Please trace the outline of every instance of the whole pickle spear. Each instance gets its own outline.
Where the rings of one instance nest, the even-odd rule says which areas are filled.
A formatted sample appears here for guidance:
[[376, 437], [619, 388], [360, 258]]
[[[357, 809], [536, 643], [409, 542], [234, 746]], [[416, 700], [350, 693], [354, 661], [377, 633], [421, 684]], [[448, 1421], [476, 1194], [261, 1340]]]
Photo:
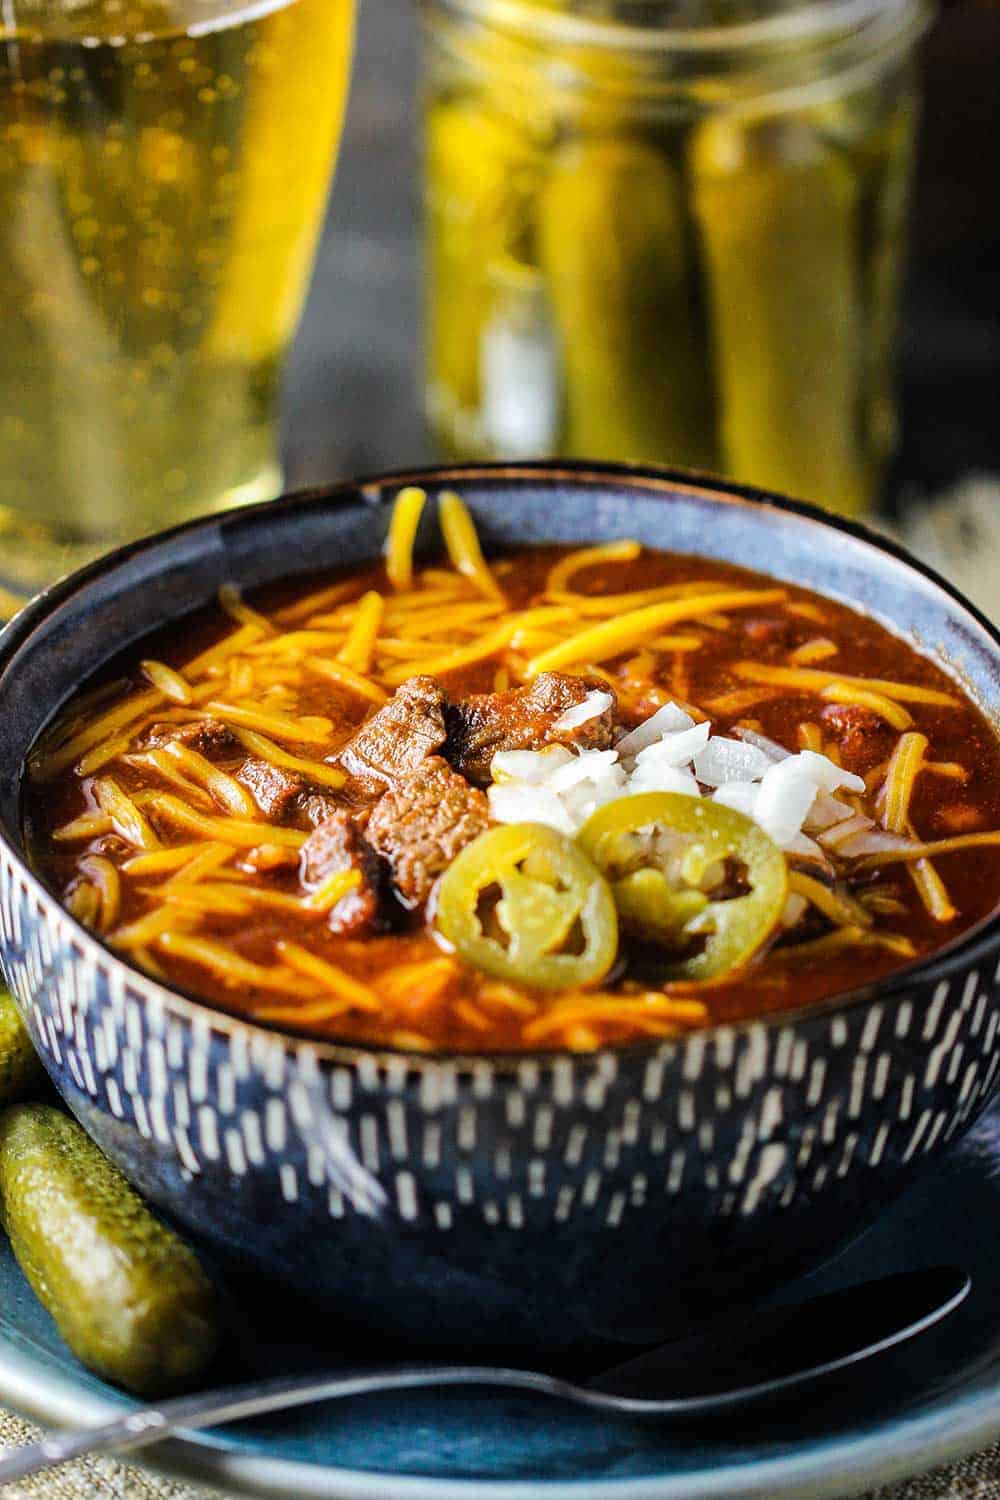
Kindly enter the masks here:
[[9, 992], [0, 987], [0, 1105], [12, 1103], [21, 1098], [36, 1086], [42, 1084], [44, 1077], [43, 1069]]
[[894, 352], [898, 325], [900, 297], [904, 270], [908, 204], [917, 113], [913, 99], [905, 96], [879, 126], [871, 131], [857, 150], [874, 207], [865, 275], [866, 306], [868, 323], [866, 343], [866, 430], [874, 463], [881, 464], [891, 455], [897, 440]]
[[663, 153], [642, 140], [621, 137], [569, 143], [555, 156], [540, 208], [540, 254], [561, 343], [566, 423], [562, 451], [568, 455], [617, 460], [642, 460], [710, 467], [714, 456], [710, 400], [704, 348], [697, 328], [681, 177]]
[[427, 312], [428, 396], [431, 420], [445, 445], [460, 457], [478, 448], [482, 339], [495, 297], [490, 268], [523, 254], [537, 168], [536, 154], [516, 121], [490, 111], [476, 98], [436, 100], [429, 105], [426, 122]]
[[722, 117], [703, 122], [694, 132], [691, 151], [694, 208], [704, 250], [726, 470], [741, 480], [806, 498], [851, 515], [865, 508], [870, 498], [871, 476], [862, 454], [858, 191], [855, 175], [841, 154], [803, 121], [757, 123]]
[[11, 1106], [0, 1115], [0, 1216], [23, 1272], [74, 1354], [95, 1373], [142, 1396], [153, 1397], [190, 1385], [207, 1367], [219, 1343], [219, 1322], [213, 1286], [190, 1247], [155, 1217], [75, 1121], [52, 1106], [28, 1104]]

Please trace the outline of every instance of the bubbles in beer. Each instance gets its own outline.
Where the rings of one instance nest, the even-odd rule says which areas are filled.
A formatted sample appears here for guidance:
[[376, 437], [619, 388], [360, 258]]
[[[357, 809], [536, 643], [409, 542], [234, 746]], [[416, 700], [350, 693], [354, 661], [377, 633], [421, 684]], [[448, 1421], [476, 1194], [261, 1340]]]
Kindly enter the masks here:
[[6, 538], [28, 523], [62, 541], [106, 544], [208, 508], [267, 493], [277, 483], [272, 417], [282, 359], [304, 295], [341, 121], [351, 41], [353, 0], [0, 0], [0, 263], [5, 305], [5, 336], [0, 345], [0, 551], [9, 558]]

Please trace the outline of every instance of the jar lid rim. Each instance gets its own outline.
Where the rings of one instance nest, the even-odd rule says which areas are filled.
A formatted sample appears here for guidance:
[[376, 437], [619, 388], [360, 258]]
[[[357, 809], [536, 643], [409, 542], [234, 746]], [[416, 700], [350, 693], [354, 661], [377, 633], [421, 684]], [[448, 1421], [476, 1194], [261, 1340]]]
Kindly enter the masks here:
[[444, 7], [465, 13], [480, 21], [545, 42], [571, 43], [583, 47], [637, 51], [655, 50], [692, 53], [761, 48], [769, 45], [816, 41], [835, 36], [861, 35], [874, 26], [879, 32], [925, 28], [933, 9], [928, 0], [805, 0], [793, 10], [782, 10], [748, 21], [707, 26], [645, 25], [624, 21], [600, 21], [534, 4], [529, 0], [442, 0]]

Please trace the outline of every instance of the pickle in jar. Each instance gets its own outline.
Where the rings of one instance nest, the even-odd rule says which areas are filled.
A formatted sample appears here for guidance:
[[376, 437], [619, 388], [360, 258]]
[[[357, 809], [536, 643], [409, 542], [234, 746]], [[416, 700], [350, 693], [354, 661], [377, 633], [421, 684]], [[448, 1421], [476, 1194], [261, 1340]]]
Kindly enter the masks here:
[[862, 340], [859, 275], [859, 187], [846, 155], [806, 122], [792, 119], [756, 121], [721, 115], [698, 124], [692, 135], [690, 158], [693, 204], [704, 257], [725, 469], [746, 482], [808, 498], [843, 513], [856, 514], [866, 506], [873, 480], [860, 444], [860, 355]]
[[871, 458], [873, 478], [895, 448], [898, 434], [894, 378], [894, 360], [904, 262], [909, 194], [918, 110], [909, 69], [888, 86], [884, 79], [810, 109], [809, 118], [827, 144], [843, 153], [857, 184], [859, 207], [859, 307], [863, 325], [859, 377], [859, 443]]
[[519, 122], [471, 97], [443, 99], [430, 105], [427, 120], [427, 153], [428, 399], [431, 419], [444, 440], [458, 455], [481, 450], [480, 424], [482, 344], [504, 267], [524, 261], [529, 240], [531, 213], [537, 187], [541, 158]]
[[856, 167], [871, 204], [862, 291], [866, 320], [864, 389], [866, 438], [876, 464], [884, 464], [897, 444], [897, 426], [893, 353], [896, 341], [904, 263], [908, 202], [913, 160], [917, 112], [912, 97], [900, 100], [880, 124], [872, 128], [858, 145], [855, 155]]
[[698, 327], [682, 179], [666, 154], [642, 138], [623, 136], [569, 141], [555, 155], [539, 208], [540, 257], [558, 329], [564, 385], [565, 427], [562, 451], [569, 456], [598, 455], [605, 459], [653, 461], [710, 468], [715, 457], [709, 377]]

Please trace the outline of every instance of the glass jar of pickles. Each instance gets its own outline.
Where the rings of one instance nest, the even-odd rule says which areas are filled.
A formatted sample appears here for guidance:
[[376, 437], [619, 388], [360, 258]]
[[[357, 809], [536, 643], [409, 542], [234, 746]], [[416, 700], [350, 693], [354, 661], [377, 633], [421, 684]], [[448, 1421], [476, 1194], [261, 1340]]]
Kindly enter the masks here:
[[895, 435], [892, 358], [917, 97], [913, 49], [929, 18], [922, 0], [423, 0], [427, 39], [426, 153], [428, 409], [437, 439], [452, 458], [578, 457], [643, 461], [708, 469], [857, 514], [872, 504]]

